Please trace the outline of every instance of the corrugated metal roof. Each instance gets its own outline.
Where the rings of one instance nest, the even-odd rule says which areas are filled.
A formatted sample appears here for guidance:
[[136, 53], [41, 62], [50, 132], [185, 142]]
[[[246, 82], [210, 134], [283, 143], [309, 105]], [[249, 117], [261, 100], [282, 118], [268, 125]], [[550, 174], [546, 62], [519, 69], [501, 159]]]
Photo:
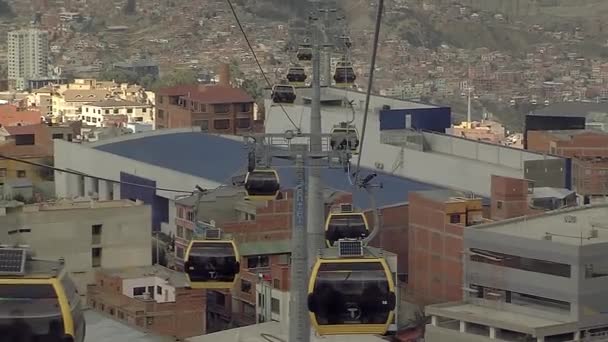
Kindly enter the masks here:
[[[232, 176], [246, 172], [247, 156], [247, 150], [242, 142], [224, 137], [196, 132], [176, 133], [151, 135], [103, 145], [97, 145], [93, 148], [154, 165], [189, 174], [221, 183], [229, 183]], [[410, 191], [429, 190], [437, 187], [404, 178], [378, 173], [377, 181], [383, 183], [384, 188], [375, 190], [379, 206], [406, 201]], [[352, 193], [356, 207], [369, 208], [368, 194], [364, 191], [355, 189], [350, 183], [345, 173], [340, 169], [326, 169], [321, 171], [323, 180], [327, 187]], [[282, 189], [293, 188], [295, 184], [295, 176], [292, 168], [278, 167]], [[276, 160], [277, 165], [288, 165], [288, 161]], [[362, 174], [367, 174], [373, 171], [368, 169], [362, 169]]]

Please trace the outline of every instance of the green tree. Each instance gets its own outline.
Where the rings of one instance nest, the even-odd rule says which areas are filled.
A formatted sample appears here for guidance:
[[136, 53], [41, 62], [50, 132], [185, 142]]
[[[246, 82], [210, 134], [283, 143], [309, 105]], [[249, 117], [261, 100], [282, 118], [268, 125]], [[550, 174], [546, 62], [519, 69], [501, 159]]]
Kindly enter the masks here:
[[134, 72], [123, 70], [111, 68], [105, 70], [100, 73], [99, 78], [101, 80], [114, 81], [118, 83], [138, 83], [139, 79], [138, 80], [138, 75]]
[[151, 89], [155, 90], [160, 88], [186, 84], [194, 84], [198, 82], [195, 75], [191, 70], [185, 69], [177, 69], [166, 75], [162, 77], [151, 85]]

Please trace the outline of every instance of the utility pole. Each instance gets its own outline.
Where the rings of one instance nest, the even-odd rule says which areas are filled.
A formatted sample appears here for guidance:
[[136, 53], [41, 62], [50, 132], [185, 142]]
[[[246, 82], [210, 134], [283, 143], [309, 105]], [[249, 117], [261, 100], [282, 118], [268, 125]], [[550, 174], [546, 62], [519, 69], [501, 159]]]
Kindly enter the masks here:
[[[307, 228], [308, 236], [307, 240], [308, 250], [308, 270], [310, 271], [315, 261], [319, 249], [323, 248], [325, 244], [324, 229], [324, 199], [322, 194], [321, 171], [318, 164], [318, 160], [312, 160], [310, 163], [312, 167], [309, 171], [308, 185], [307, 220]], [[313, 56], [312, 60], [313, 68], [313, 81], [312, 85], [313, 91], [311, 107], [310, 128], [310, 153], [316, 153], [322, 150], [321, 132], [322, 134], [321, 111], [320, 104], [321, 100], [320, 77], [320, 52], [318, 18], [313, 14], [312, 22], [313, 36]]]

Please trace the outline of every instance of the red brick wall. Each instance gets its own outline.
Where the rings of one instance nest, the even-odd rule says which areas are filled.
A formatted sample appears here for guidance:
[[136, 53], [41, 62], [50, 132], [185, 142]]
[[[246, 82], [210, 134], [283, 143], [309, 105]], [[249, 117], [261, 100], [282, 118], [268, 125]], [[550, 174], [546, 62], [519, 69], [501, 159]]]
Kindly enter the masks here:
[[[381, 220], [383, 224], [381, 232], [371, 241], [370, 245], [376, 247], [384, 249], [398, 255], [398, 273], [404, 274], [408, 274], [408, 238], [409, 216], [408, 203], [396, 206], [385, 207], [379, 209], [381, 214]], [[370, 210], [366, 214], [371, 229], [375, 226], [373, 214]]]
[[550, 142], [555, 139], [549, 132], [543, 131], [528, 131], [527, 142], [527, 149], [533, 151], [545, 153], [549, 153], [550, 149]]
[[408, 295], [409, 299], [420, 305], [449, 301], [460, 300], [462, 295], [462, 267], [461, 254], [463, 243], [463, 225], [450, 224], [446, 217], [445, 204], [427, 199], [422, 195], [414, 192], [409, 195], [409, 253], [408, 266], [409, 272]]
[[528, 180], [492, 175], [491, 182], [491, 220], [501, 220], [535, 214], [541, 211], [529, 208], [528, 197]]

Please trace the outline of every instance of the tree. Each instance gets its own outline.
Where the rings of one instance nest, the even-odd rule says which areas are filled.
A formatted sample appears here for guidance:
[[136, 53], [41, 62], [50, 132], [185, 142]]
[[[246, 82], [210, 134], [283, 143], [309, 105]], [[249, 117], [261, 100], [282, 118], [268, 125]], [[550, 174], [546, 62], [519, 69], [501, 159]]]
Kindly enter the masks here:
[[151, 89], [156, 90], [160, 88], [186, 84], [194, 84], [198, 82], [195, 75], [191, 70], [183, 69], [178, 69], [173, 71], [169, 74], [162, 77], [151, 85]]
[[139, 79], [138, 75], [134, 72], [129, 71], [125, 70], [111, 68], [103, 71], [99, 74], [99, 79], [103, 80], [112, 81], [112, 80], [118, 83], [138, 83]]

